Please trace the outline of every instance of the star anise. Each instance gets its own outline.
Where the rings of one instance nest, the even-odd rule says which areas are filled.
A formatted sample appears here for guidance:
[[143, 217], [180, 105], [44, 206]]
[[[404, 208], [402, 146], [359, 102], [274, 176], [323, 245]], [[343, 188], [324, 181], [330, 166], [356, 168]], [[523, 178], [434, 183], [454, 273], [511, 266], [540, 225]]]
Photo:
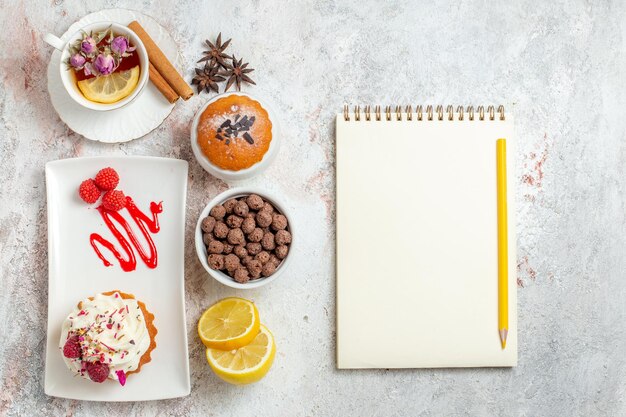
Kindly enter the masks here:
[[224, 91], [228, 91], [231, 86], [235, 83], [237, 88], [237, 92], [241, 90], [241, 83], [242, 81], [247, 83], [257, 85], [254, 81], [246, 75], [255, 70], [247, 67], [250, 64], [246, 63], [242, 64], [243, 59], [237, 60], [234, 55], [230, 58], [232, 63], [227, 63], [225, 67], [225, 71], [220, 72], [220, 76], [221, 75], [228, 77], [227, 85]]
[[195, 69], [196, 75], [192, 80], [192, 84], [198, 84], [198, 93], [205, 89], [208, 94], [212, 90], [219, 94], [219, 88], [217, 83], [225, 81], [225, 78], [220, 75], [219, 72], [220, 67], [215, 63], [207, 62], [203, 69], [197, 68]]
[[222, 44], [221, 41], [221, 32], [220, 32], [214, 45], [208, 39], [204, 42], [209, 49], [208, 49], [202, 53], [206, 55], [197, 62], [202, 62], [207, 61], [212, 64], [219, 64], [221, 67], [226, 68], [226, 63], [225, 59], [227, 59], [230, 57], [223, 51], [227, 48], [231, 41], [231, 38]]

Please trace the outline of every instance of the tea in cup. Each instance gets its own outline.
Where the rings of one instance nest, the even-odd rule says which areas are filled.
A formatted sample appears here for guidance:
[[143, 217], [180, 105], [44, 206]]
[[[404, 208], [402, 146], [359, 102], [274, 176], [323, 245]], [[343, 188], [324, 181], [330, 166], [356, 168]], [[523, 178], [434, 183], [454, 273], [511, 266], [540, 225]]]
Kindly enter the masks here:
[[62, 82], [69, 95], [78, 103], [87, 108], [94, 110], [111, 110], [119, 108], [131, 102], [145, 88], [149, 75], [149, 66], [148, 55], [142, 42], [132, 30], [119, 24], [107, 22], [100, 22], [86, 25], [65, 41], [50, 34], [45, 35], [44, 40], [52, 46], [61, 51], [60, 73]]

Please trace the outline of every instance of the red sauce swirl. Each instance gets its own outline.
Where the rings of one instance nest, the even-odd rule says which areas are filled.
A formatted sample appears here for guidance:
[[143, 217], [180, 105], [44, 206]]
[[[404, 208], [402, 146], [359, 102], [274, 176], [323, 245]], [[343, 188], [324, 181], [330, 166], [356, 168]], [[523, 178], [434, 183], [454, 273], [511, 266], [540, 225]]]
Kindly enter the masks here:
[[[127, 272], [135, 270], [137, 263], [135, 255], [135, 249], [147, 267], [153, 269], [157, 267], [158, 259], [156, 247], [150, 233], [158, 233], [160, 229], [157, 215], [163, 212], [162, 203], [150, 202], [151, 218], [140, 210], [135, 204], [131, 197], [126, 196], [126, 209], [147, 242], [148, 250], [140, 243], [136, 235], [120, 212], [108, 211], [101, 206], [97, 208], [106, 224], [117, 240], [126, 256], [121, 254], [112, 243], [96, 233], [90, 234], [90, 243], [97, 255], [107, 267], [112, 265], [102, 253], [97, 243], [109, 250], [118, 261], [122, 269]], [[125, 231], [129, 238], [130, 243], [114, 223], [113, 219]]]

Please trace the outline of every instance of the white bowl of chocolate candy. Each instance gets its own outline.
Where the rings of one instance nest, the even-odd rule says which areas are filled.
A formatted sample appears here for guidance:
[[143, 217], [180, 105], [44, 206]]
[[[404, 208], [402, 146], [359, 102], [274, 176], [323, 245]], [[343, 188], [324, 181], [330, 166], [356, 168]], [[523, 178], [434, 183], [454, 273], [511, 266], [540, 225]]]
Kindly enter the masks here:
[[235, 188], [222, 193], [216, 197], [204, 208], [197, 222], [195, 240], [196, 249], [199, 260], [210, 275], [222, 284], [235, 288], [247, 289], [260, 287], [273, 281], [284, 272], [288, 264], [293, 243], [293, 228], [286, 207], [275, 198], [260, 190], [248, 188]]

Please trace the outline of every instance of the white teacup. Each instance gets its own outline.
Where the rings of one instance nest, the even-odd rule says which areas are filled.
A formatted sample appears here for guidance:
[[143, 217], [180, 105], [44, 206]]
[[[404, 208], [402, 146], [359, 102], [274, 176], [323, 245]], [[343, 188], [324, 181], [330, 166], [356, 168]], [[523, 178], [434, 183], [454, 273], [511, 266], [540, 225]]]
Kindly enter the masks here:
[[[83, 27], [66, 40], [63, 40], [49, 33], [43, 36], [43, 40], [47, 43], [61, 52], [61, 56], [59, 68], [61, 79], [66, 90], [72, 99], [82, 106], [92, 110], [101, 111], [106, 111], [121, 108], [136, 98], [146, 85], [149, 77], [149, 64], [148, 55], [144, 45], [139, 37], [133, 31], [126, 27], [113, 22], [96, 22]], [[109, 26], [115, 34], [127, 36], [132, 44], [136, 47], [134, 53], [138, 54], [140, 65], [140, 77], [137, 85], [131, 94], [117, 102], [108, 104], [91, 101], [85, 98], [77, 87], [73, 74], [71, 74], [72, 69], [68, 70], [65, 63], [68, 59], [70, 54], [69, 50], [69, 46], [76, 41], [82, 39], [83, 32], [89, 33], [101, 31], [107, 29]]]

